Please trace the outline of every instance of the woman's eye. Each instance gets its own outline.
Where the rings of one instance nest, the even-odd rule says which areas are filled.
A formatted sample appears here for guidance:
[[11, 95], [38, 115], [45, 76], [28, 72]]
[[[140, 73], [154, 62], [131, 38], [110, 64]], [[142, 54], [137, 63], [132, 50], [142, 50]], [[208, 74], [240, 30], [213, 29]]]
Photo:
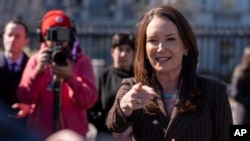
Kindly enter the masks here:
[[148, 39], [147, 42], [156, 42], [156, 40], [154, 39]]
[[166, 40], [170, 41], [174, 41], [176, 39], [174, 38], [169, 38]]

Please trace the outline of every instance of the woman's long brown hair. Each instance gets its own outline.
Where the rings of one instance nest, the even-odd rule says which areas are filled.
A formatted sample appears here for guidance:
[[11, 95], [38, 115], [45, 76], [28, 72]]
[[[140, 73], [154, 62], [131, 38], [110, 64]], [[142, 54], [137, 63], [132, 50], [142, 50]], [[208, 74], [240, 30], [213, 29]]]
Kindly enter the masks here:
[[135, 77], [138, 82], [142, 82], [143, 84], [148, 85], [154, 88], [157, 92], [157, 93], [161, 94], [163, 90], [162, 90], [161, 86], [154, 73], [154, 71], [147, 58], [146, 57], [146, 30], [149, 23], [152, 19], [155, 16], [166, 19], [171, 20], [175, 24], [177, 28], [182, 41], [184, 45], [188, 51], [188, 55], [183, 57], [181, 74], [180, 75], [181, 83], [180, 96], [180, 101], [177, 105], [179, 112], [183, 112], [195, 109], [197, 105], [196, 100], [199, 94], [197, 88], [196, 79], [195, 74], [196, 76], [196, 71], [198, 60], [198, 52], [196, 40], [195, 36], [188, 22], [182, 14], [178, 11], [172, 7], [164, 5], [153, 9], [147, 12], [142, 16], [137, 25], [136, 40], [136, 50], [134, 66]]

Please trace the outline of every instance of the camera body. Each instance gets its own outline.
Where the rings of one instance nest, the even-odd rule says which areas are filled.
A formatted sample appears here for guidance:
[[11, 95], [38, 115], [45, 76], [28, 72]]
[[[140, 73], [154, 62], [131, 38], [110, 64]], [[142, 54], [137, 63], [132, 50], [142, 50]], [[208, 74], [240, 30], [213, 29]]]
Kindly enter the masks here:
[[56, 44], [49, 53], [50, 55], [50, 60], [60, 66], [66, 66], [67, 64], [67, 60], [70, 56], [70, 52], [72, 52], [67, 48], [62, 46], [63, 41], [67, 41], [69, 42], [71, 38], [70, 37], [70, 29], [63, 27], [56, 27], [54, 28], [49, 28], [46, 32], [46, 34], [45, 39], [48, 40], [55, 42]]
[[51, 28], [47, 29], [45, 37], [45, 39], [50, 40], [56, 42], [69, 41], [70, 39], [70, 29], [69, 29], [65, 27], [53, 27], [55, 28]]

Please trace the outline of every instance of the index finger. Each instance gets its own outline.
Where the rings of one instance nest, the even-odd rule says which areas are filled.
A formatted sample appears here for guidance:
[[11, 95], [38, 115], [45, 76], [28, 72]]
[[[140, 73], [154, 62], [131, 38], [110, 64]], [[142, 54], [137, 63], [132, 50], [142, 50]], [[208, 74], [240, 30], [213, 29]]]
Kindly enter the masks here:
[[138, 91], [142, 90], [142, 83], [140, 82], [138, 83], [133, 86], [136, 91]]

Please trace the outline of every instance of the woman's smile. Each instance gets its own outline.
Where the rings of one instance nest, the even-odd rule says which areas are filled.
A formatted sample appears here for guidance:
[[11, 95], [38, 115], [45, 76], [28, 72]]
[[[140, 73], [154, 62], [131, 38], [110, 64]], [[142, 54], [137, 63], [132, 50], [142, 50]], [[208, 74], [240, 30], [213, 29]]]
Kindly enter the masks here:
[[170, 61], [171, 58], [172, 60], [172, 57], [157, 57], [155, 58], [156, 62], [161, 64], [166, 63]]

